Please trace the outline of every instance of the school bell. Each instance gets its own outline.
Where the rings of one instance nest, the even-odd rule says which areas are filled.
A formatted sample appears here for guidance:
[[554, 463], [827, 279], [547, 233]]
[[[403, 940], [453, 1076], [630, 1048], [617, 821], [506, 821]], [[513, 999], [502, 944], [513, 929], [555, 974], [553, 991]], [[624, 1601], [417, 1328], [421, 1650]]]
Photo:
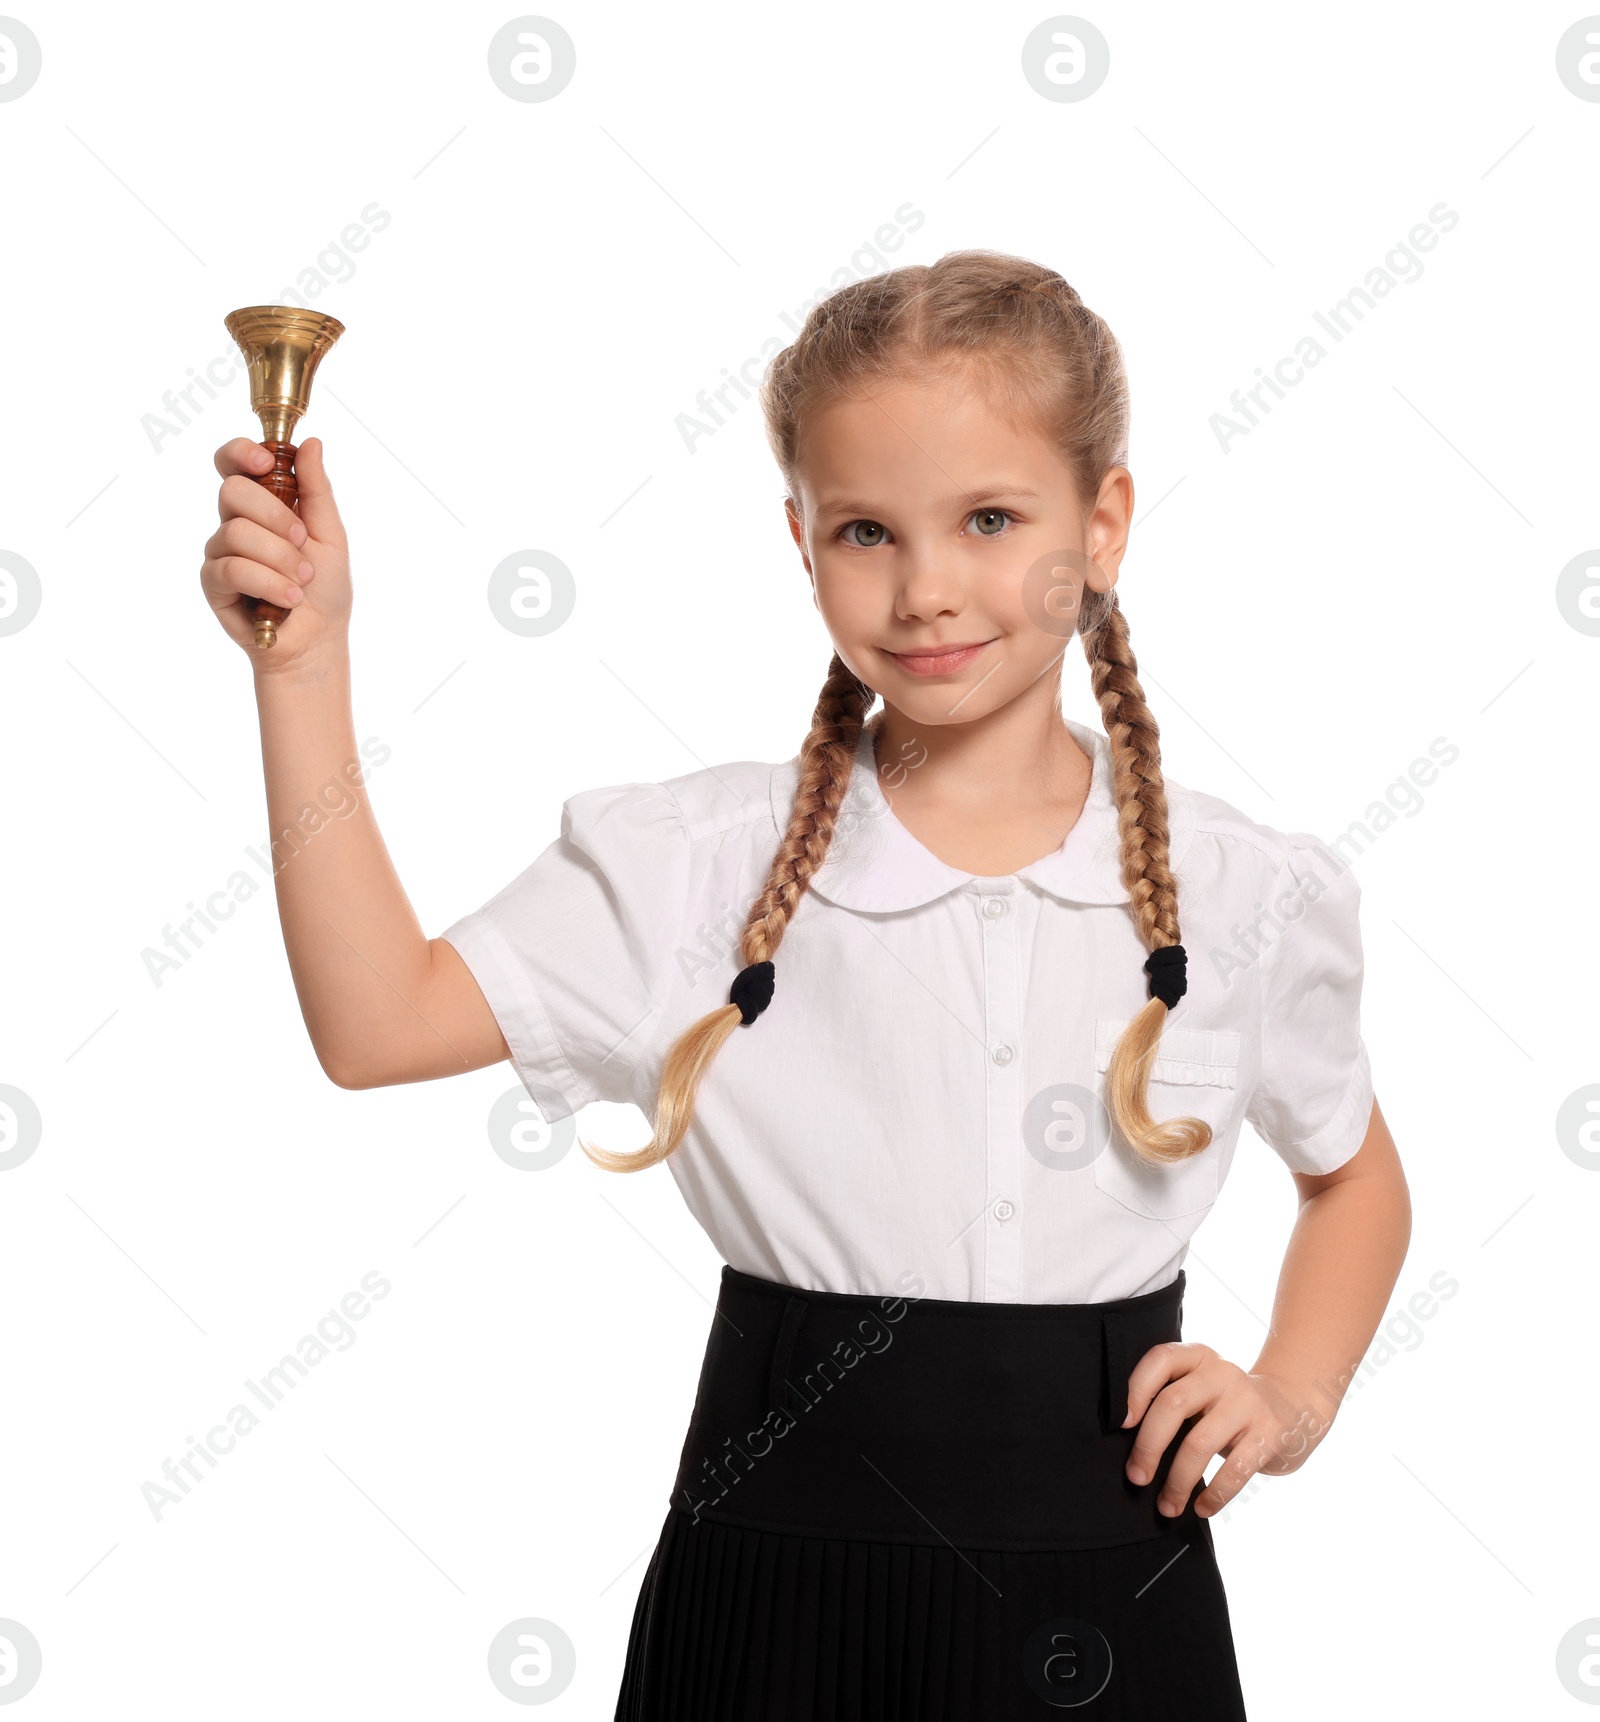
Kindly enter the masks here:
[[[274, 467], [256, 480], [292, 509], [297, 509], [298, 489], [293, 460], [298, 449], [290, 439], [297, 423], [307, 410], [312, 380], [322, 357], [344, 332], [344, 325], [331, 316], [300, 308], [283, 306], [255, 306], [232, 311], [223, 321], [248, 364], [252, 409], [259, 417], [264, 434], [263, 445], [274, 457]], [[291, 613], [287, 608], [262, 600], [253, 600], [256, 648], [265, 650], [275, 643], [278, 625]]]

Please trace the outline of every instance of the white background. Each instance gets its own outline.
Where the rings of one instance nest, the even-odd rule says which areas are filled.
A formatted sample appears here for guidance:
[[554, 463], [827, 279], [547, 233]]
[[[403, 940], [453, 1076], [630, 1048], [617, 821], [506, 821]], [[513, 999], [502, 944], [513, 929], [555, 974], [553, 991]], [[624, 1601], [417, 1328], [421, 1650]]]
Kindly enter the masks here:
[[[229, 346], [222, 315], [279, 296], [371, 204], [392, 218], [311, 302], [346, 321], [301, 431], [321, 435], [354, 548], [356, 732], [393, 750], [368, 781], [387, 843], [430, 935], [495, 892], [549, 842], [569, 793], [797, 751], [827, 660], [753, 402], [689, 452], [674, 421], [806, 305], [906, 203], [925, 218], [887, 264], [992, 246], [1057, 266], [1119, 334], [1131, 368], [1139, 519], [1121, 590], [1170, 775], [1278, 827], [1336, 837], [1442, 736], [1460, 755], [1359, 859], [1368, 965], [1364, 1032], [1417, 1211], [1393, 1312], [1444, 1272], [1460, 1289], [1375, 1363], [1306, 1469], [1262, 1484], [1215, 1529], [1252, 1717], [1572, 1716], [1556, 1646], [1600, 1607], [1593, 1489], [1596, 1173], [1560, 1151], [1556, 1109], [1600, 1074], [1596, 1045], [1594, 638], [1557, 608], [1557, 572], [1595, 544], [1594, 182], [1600, 109], [1562, 87], [1554, 57], [1576, 9], [1093, 4], [1112, 70], [1086, 101], [1045, 101], [1021, 76], [1021, 45], [1048, 9], [940, 4], [717, 9], [559, 3], [578, 71], [553, 101], [511, 101], [486, 71], [505, 7], [53, 7], [26, 3], [44, 73], [0, 118], [5, 246], [0, 545], [38, 570], [41, 611], [0, 645], [6, 927], [0, 1075], [41, 1109], [41, 1147], [0, 1181], [0, 1305], [4, 1310], [0, 1608], [44, 1647], [29, 1716], [491, 1717], [509, 1708], [485, 1671], [492, 1636], [522, 1615], [555, 1620], [577, 1646], [578, 1674], [551, 1714], [609, 1718], [635, 1595], [675, 1469], [721, 1266], [661, 1169], [615, 1178], [573, 1152], [547, 1172], [514, 1171], [491, 1151], [485, 1121], [510, 1067], [423, 1086], [346, 1093], [321, 1075], [303, 1028], [266, 889], [157, 987], [140, 954], [240, 867], [266, 832], [250, 669], [201, 601], [196, 572], [215, 517], [214, 447], [255, 427], [242, 374], [155, 448], [146, 417]], [[1283, 1167], [1251, 1136], [1188, 1262], [1187, 1332], [1248, 1367], [1260, 1344], [1294, 1204]], [[374, 1268], [393, 1289], [288, 1399], [158, 1523], [140, 1491]], [[1209, 423], [1442, 201], [1460, 222], [1269, 417], [1223, 452]], [[545, 639], [512, 635], [486, 605], [489, 570], [524, 547], [560, 556], [578, 584], [572, 620]], [[1081, 662], [1067, 659], [1066, 710], [1097, 722]], [[632, 1145], [637, 1118], [583, 1120]]]

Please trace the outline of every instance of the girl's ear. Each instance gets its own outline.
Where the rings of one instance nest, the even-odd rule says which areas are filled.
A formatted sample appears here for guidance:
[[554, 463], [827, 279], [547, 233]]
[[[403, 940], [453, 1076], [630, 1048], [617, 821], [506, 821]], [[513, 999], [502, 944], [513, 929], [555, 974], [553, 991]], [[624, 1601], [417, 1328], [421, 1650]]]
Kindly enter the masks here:
[[1097, 592], [1108, 592], [1116, 584], [1131, 525], [1133, 505], [1133, 479], [1126, 466], [1113, 466], [1105, 476], [1089, 520], [1086, 545], [1091, 561], [1086, 583]]
[[1099, 561], [1090, 558], [1085, 574], [1085, 584], [1096, 593], [1104, 594], [1110, 592], [1117, 582], [1118, 574], [1115, 567], [1108, 571]]

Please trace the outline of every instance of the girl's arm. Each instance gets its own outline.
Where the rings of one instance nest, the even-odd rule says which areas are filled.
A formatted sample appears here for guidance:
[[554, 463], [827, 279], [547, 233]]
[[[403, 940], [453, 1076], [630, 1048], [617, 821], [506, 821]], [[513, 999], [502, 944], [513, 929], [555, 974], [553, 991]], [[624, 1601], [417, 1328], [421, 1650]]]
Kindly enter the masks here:
[[1412, 1222], [1409, 1192], [1395, 1146], [1375, 1099], [1363, 1147], [1344, 1165], [1324, 1176], [1292, 1174], [1301, 1202], [1279, 1277], [1269, 1333], [1252, 1371], [1294, 1385], [1304, 1393], [1307, 1406], [1330, 1422], [1379, 1325], [1409, 1245]]
[[1201, 1344], [1185, 1342], [1152, 1347], [1130, 1375], [1128, 1426], [1143, 1419], [1127, 1467], [1131, 1481], [1143, 1485], [1186, 1419], [1199, 1418], [1179, 1447], [1159, 1498], [1163, 1512], [1180, 1513], [1213, 1455], [1227, 1459], [1195, 1502], [1199, 1513], [1212, 1514], [1236, 1495], [1257, 1471], [1280, 1475], [1297, 1469], [1330, 1428], [1335, 1412], [1377, 1329], [1409, 1245], [1411, 1220], [1409, 1192], [1392, 1138], [1375, 1100], [1366, 1135], [1359, 1151], [1335, 1172], [1318, 1177], [1294, 1174], [1301, 1202], [1279, 1279], [1268, 1337], [1250, 1373]]
[[[316, 1055], [328, 1076], [341, 1087], [360, 1088], [429, 1079], [479, 1068], [509, 1057], [509, 1050], [479, 987], [458, 953], [446, 941], [426, 939], [390, 859], [362, 781], [351, 708], [348, 626], [351, 597], [347, 542], [322, 461], [321, 441], [309, 438], [298, 451], [299, 517], [246, 475], [268, 469], [272, 458], [258, 445], [240, 437], [218, 451], [220, 527], [207, 545], [201, 584], [225, 631], [252, 657], [279, 914], [297, 995]], [[257, 650], [244, 595], [283, 604], [291, 610], [271, 648]]]

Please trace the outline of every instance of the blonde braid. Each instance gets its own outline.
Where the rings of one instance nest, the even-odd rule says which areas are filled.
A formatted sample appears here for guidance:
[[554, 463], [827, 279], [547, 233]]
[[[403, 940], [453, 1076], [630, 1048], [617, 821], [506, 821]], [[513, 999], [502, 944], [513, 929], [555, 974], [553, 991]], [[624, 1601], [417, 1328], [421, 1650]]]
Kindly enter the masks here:
[[[1142, 942], [1151, 951], [1180, 943], [1176, 882], [1170, 867], [1168, 811], [1160, 761], [1159, 728], [1144, 699], [1125, 617], [1114, 592], [1104, 595], [1085, 593], [1082, 635], [1092, 686], [1110, 743], [1114, 795], [1122, 844], [1122, 875]], [[1130, 1022], [1119, 1041], [1108, 1067], [1106, 1087], [1109, 1109], [1119, 1130], [1140, 1155], [1160, 1163], [1179, 1161], [1203, 1150], [1212, 1140], [1210, 1125], [1190, 1116], [1155, 1122], [1148, 1108], [1148, 1079], [1169, 1011], [1162, 999], [1153, 996]]]
[[[739, 945], [745, 966], [772, 960], [809, 882], [826, 857], [849, 783], [866, 712], [875, 696], [835, 652], [801, 751], [799, 778], [787, 829], [772, 862], [764, 889], [750, 909]], [[740, 1007], [731, 1001], [706, 1014], [688, 1027], [668, 1052], [659, 1085], [652, 1141], [632, 1154], [617, 1153], [580, 1140], [584, 1153], [604, 1170], [637, 1171], [661, 1162], [677, 1147], [692, 1121], [699, 1084], [721, 1047], [743, 1019]]]

